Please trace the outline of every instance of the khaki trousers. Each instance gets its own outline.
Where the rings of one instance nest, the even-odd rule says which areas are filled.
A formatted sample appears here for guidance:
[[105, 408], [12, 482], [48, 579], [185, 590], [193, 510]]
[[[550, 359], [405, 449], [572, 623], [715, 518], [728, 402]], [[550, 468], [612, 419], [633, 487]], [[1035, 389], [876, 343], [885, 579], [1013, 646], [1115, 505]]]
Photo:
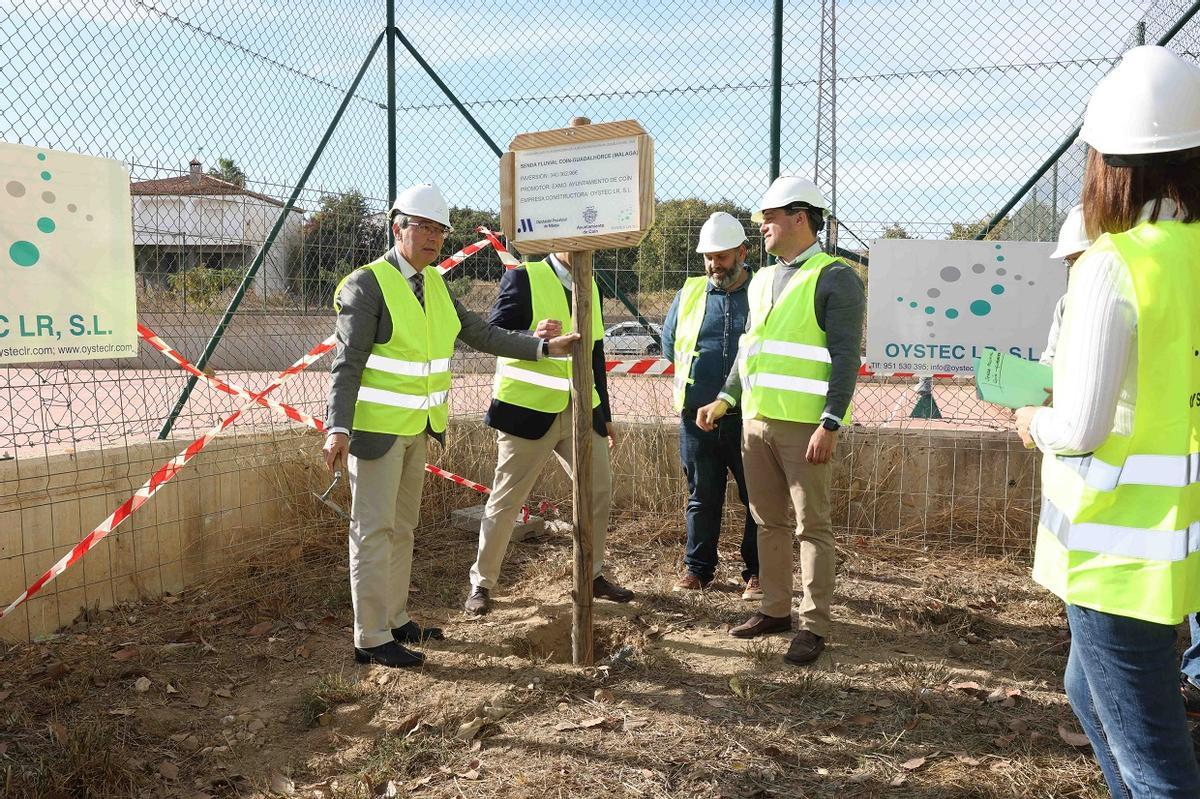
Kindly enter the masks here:
[[[801, 580], [804, 592], [799, 609], [799, 628], [823, 637], [829, 634], [836, 561], [836, 552], [831, 519], [831, 463], [816, 465], [807, 462], [805, 455], [808, 442], [817, 425], [767, 419], [745, 419], [743, 436], [743, 459], [751, 510], [758, 524], [758, 548], [761, 585], [764, 595], [759, 611], [770, 617], [790, 616], [793, 575], [793, 529], [800, 539]], [[789, 520], [789, 506], [794, 508], [798, 525], [794, 529]]]
[[[553, 453], [569, 477], [573, 446], [571, 408], [569, 404], [567, 409], [557, 415], [548, 432], [541, 439], [531, 440], [498, 431], [498, 459], [491, 493], [487, 501], [481, 523], [477, 559], [469, 572], [472, 586], [495, 589], [517, 516], [545, 464]], [[602, 570], [611, 504], [611, 470], [607, 439], [592, 430], [593, 577], [599, 576]]]
[[366, 460], [350, 455], [347, 463], [352, 494], [349, 551], [350, 580], [354, 614], [354, 643], [361, 648], [378, 646], [393, 640], [391, 630], [408, 622], [407, 608], [413, 549], [413, 531], [418, 523], [427, 449], [426, 434], [397, 437], [391, 448], [381, 458]]

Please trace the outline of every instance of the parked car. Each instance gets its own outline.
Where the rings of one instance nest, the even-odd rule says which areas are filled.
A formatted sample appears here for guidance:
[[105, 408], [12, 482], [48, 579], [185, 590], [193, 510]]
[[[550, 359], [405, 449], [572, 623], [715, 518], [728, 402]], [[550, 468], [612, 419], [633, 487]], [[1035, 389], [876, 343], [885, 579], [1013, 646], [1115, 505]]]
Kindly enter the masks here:
[[661, 354], [661, 341], [662, 329], [659, 324], [649, 323], [650, 330], [637, 321], [630, 321], [612, 325], [605, 330], [604, 339], [606, 354], [610, 356], [618, 355], [655, 356]]

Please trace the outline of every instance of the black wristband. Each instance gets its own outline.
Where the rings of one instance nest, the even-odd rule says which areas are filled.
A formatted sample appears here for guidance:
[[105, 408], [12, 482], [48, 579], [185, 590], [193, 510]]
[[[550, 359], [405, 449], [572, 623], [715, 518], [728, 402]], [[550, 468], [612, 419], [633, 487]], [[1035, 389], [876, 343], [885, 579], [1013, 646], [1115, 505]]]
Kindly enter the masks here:
[[831, 431], [836, 431], [840, 429], [841, 425], [838, 421], [827, 418], [821, 422], [821, 426], [825, 429]]
[[547, 339], [542, 339], [541, 344], [541, 353], [543, 357], [547, 357], [550, 355], [549, 342]]

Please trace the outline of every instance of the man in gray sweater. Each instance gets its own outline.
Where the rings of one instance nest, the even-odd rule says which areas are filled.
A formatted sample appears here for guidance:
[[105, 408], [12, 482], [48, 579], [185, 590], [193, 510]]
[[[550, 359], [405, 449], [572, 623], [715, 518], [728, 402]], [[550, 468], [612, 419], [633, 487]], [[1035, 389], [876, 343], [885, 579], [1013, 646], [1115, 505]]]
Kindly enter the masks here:
[[528, 360], [567, 355], [577, 335], [561, 336], [561, 321], [541, 320], [532, 334], [494, 327], [451, 297], [437, 269], [427, 269], [437, 258], [450, 225], [447, 204], [437, 187], [425, 183], [402, 191], [389, 213], [396, 245], [382, 258], [350, 273], [335, 290], [337, 346], [332, 366], [324, 460], [331, 471], [347, 467], [352, 493], [349, 551], [350, 580], [354, 612], [354, 649], [356, 661], [393, 667], [420, 666], [425, 657], [403, 645], [443, 636], [439, 629], [419, 627], [407, 614], [414, 530], [418, 521], [427, 449], [427, 434], [442, 442], [448, 419], [451, 362], [456, 338], [477, 350], [505, 357]]
[[[756, 273], [750, 285], [748, 328], [739, 343], [739, 359], [717, 400], [697, 410], [697, 427], [710, 431], [732, 406], [743, 408], [743, 459], [751, 510], [759, 524], [758, 543], [762, 604], [749, 620], [731, 629], [732, 636], [748, 638], [791, 629], [793, 533], [799, 533], [803, 593], [798, 615], [799, 629], [783, 659], [796, 666], [810, 663], [819, 658], [830, 630], [836, 556], [831, 517], [831, 458], [839, 429], [849, 421], [849, 407], [858, 374], [865, 291], [861, 281], [850, 266], [822, 252], [817, 240], [828, 205], [815, 185], [803, 177], [783, 176], [771, 184], [752, 219], [759, 222], [766, 249], [777, 262]], [[788, 517], [792, 507], [800, 526], [795, 530]]]

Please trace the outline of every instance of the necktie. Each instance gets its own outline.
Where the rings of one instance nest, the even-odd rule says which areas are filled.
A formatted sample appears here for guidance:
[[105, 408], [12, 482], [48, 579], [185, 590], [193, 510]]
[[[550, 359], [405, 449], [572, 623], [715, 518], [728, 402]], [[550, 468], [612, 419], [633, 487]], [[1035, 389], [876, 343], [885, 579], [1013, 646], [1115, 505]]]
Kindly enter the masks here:
[[412, 290], [418, 302], [424, 307], [423, 282], [423, 273], [417, 272], [410, 280]]

